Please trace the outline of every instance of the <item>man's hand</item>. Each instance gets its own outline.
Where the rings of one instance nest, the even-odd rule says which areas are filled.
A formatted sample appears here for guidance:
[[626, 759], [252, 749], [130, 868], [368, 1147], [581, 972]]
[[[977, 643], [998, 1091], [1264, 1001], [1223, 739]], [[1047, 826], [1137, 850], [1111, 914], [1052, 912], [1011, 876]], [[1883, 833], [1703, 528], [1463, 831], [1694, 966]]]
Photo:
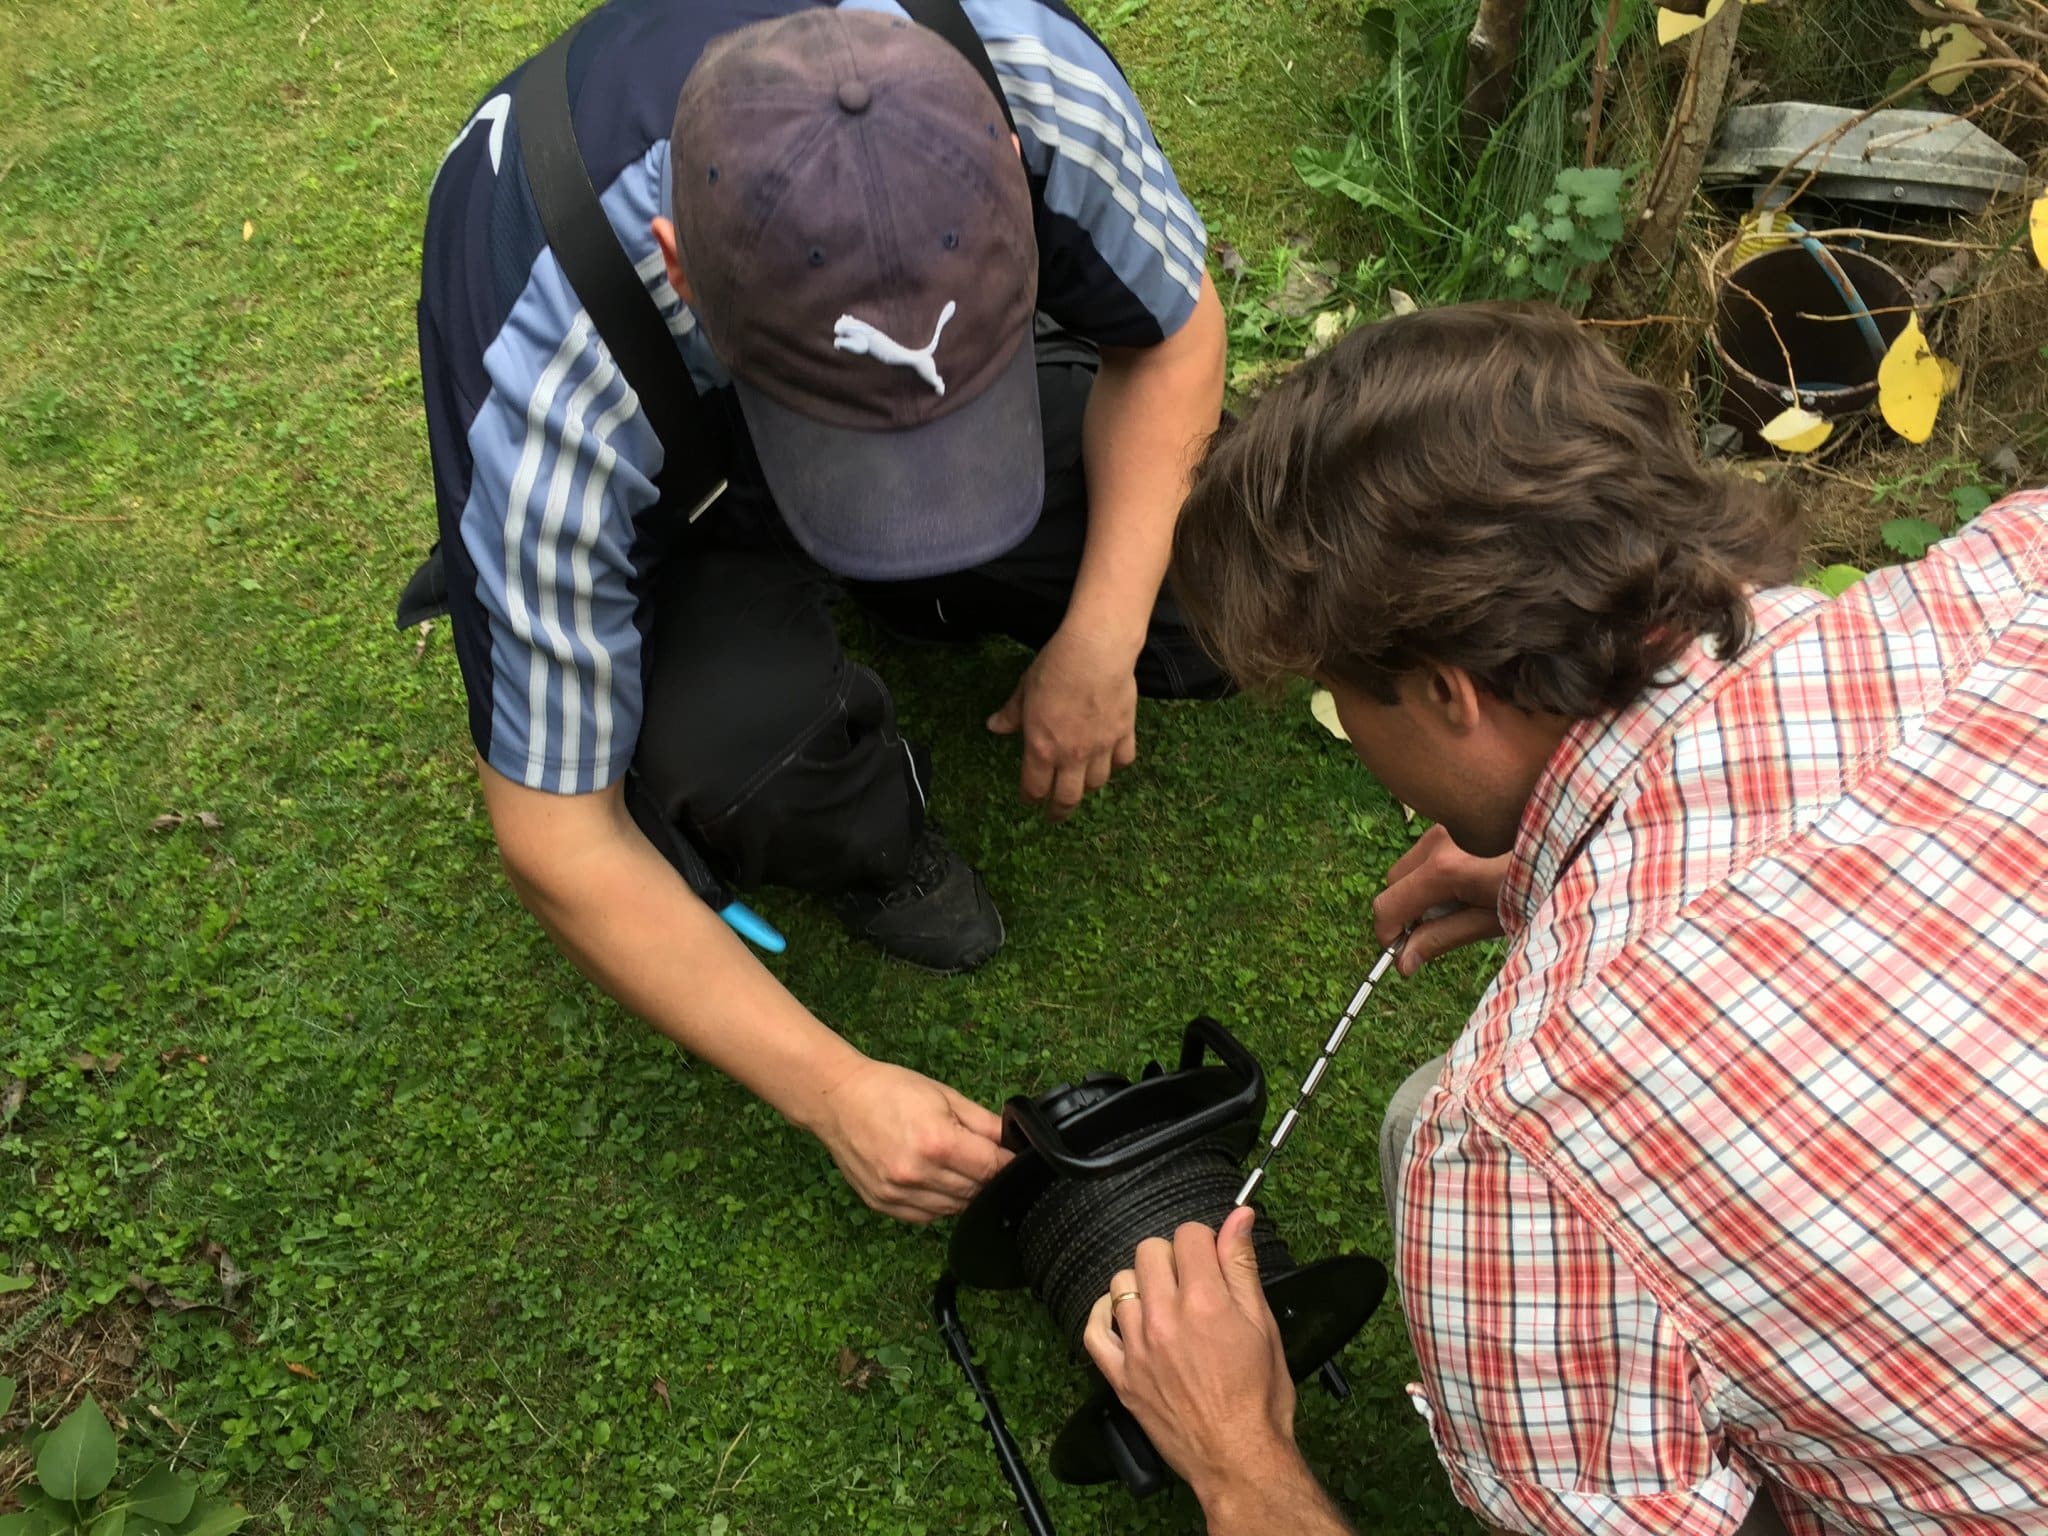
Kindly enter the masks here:
[[[1509, 856], [1481, 860], [1461, 850], [1441, 825], [1432, 826], [1389, 871], [1387, 886], [1373, 904], [1376, 935], [1381, 944], [1391, 944], [1410, 923], [1415, 926], [1396, 963], [1403, 977], [1413, 976], [1427, 961], [1465, 945], [1502, 935], [1498, 909], [1499, 895]], [[1431, 918], [1426, 915], [1439, 906], [1451, 908], [1447, 914]]]
[[1218, 1235], [1196, 1222], [1182, 1225], [1171, 1242], [1150, 1238], [1137, 1249], [1134, 1268], [1119, 1272], [1091, 1312], [1083, 1342], [1105, 1378], [1163, 1455], [1194, 1489], [1210, 1519], [1211, 1531], [1280, 1529], [1283, 1518], [1293, 1536], [1344, 1529], [1298, 1456], [1292, 1434], [1295, 1395], [1276, 1322], [1263, 1296], [1252, 1244], [1252, 1209], [1233, 1211]]
[[825, 1094], [826, 1108], [815, 1130], [854, 1191], [871, 1209], [915, 1224], [956, 1215], [1013, 1156], [999, 1145], [1000, 1118], [945, 1085], [907, 1069], [867, 1059]]
[[1086, 792], [1101, 788], [1115, 769], [1129, 766], [1137, 758], [1136, 717], [1137, 691], [1132, 658], [1124, 649], [1062, 628], [1042, 647], [1007, 702], [986, 722], [993, 733], [1022, 735], [1024, 748], [1019, 790], [1025, 802], [1044, 805], [1048, 818], [1057, 822], [1070, 816]]

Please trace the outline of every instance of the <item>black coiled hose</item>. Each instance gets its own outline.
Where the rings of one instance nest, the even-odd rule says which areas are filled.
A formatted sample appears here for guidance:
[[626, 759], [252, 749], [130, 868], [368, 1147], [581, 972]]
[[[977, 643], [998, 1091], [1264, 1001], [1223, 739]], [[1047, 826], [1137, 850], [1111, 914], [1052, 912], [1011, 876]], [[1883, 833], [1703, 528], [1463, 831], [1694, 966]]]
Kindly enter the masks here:
[[[1240, 1160], [1223, 1138], [1213, 1138], [1126, 1171], [1098, 1178], [1063, 1179], [1053, 1182], [1025, 1213], [1017, 1228], [1018, 1250], [1033, 1290], [1077, 1352], [1090, 1310], [1117, 1271], [1130, 1266], [1136, 1247], [1145, 1237], [1170, 1237], [1180, 1224], [1194, 1220], [1216, 1228], [1228, 1214], [1242, 1178]], [[1261, 1213], [1253, 1230], [1261, 1276], [1268, 1279], [1297, 1267], [1273, 1225]], [[1111, 1152], [1145, 1135], [1149, 1127], [1108, 1143], [1099, 1151]]]

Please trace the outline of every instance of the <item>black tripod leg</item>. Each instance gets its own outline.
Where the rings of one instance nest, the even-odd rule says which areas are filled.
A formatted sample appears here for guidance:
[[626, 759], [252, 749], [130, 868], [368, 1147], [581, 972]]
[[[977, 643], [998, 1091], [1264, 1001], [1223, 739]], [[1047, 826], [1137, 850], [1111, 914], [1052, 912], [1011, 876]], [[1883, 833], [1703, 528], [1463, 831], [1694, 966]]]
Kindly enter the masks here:
[[1023, 1458], [1022, 1452], [1009, 1430], [994, 1393], [978, 1370], [957, 1306], [957, 1284], [951, 1273], [941, 1276], [934, 1293], [932, 1311], [951, 1354], [960, 1367], [981, 1406], [1001, 1470], [1015, 1494], [1018, 1509], [1028, 1536], [1056, 1536], [1055, 1528]]

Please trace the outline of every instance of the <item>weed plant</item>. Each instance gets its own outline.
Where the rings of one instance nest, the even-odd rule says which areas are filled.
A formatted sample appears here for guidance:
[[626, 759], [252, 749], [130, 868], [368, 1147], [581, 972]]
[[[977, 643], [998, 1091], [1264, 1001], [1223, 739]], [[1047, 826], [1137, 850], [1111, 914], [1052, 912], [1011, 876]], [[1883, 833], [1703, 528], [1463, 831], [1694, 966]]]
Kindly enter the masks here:
[[[1605, 5], [1594, 0], [1530, 0], [1510, 114], [1475, 158], [1461, 140], [1470, 5], [1457, 0], [1375, 1], [1363, 12], [1362, 45], [1377, 62], [1373, 76], [1342, 100], [1343, 134], [1333, 142], [1304, 144], [1296, 153], [1296, 168], [1309, 187], [1346, 199], [1360, 211], [1361, 254], [1375, 262], [1386, 282], [1428, 305], [1526, 293], [1526, 272], [1510, 270], [1517, 243], [1509, 231], [1558, 193], [1558, 173], [1581, 166], [1592, 60]], [[1614, 38], [1617, 57], [1649, 29], [1653, 8], [1646, 0], [1624, 0]], [[1625, 121], [1616, 124], [1620, 159], [1611, 169], [1625, 171], [1649, 154]]]

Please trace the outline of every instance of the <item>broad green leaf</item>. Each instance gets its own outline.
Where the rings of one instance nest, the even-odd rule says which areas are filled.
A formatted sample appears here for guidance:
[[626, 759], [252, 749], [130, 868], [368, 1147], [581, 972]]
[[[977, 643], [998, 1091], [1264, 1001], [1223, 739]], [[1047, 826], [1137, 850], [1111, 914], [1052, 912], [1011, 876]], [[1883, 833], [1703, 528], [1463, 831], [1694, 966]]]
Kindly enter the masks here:
[[126, 1497], [135, 1514], [150, 1519], [175, 1524], [187, 1518], [195, 1502], [197, 1487], [193, 1479], [175, 1471], [167, 1464], [160, 1464], [126, 1492]]
[[109, 1486], [116, 1468], [117, 1452], [115, 1437], [96, 1401], [88, 1395], [70, 1415], [41, 1441], [36, 1454], [36, 1475], [43, 1492], [56, 1499], [78, 1502], [93, 1500]]
[[128, 1511], [126, 1505], [115, 1505], [94, 1521], [90, 1528], [90, 1536], [124, 1536], [127, 1527]]
[[1838, 597], [1862, 580], [1865, 574], [1860, 568], [1846, 564], [1832, 564], [1812, 573], [1806, 584], [1820, 591], [1831, 598]]
[[198, 1510], [183, 1524], [177, 1527], [177, 1536], [227, 1536], [238, 1529], [248, 1518], [246, 1511], [236, 1506], [225, 1504], [213, 1504]]
[[1992, 504], [1997, 497], [1991, 489], [1978, 485], [1966, 485], [1951, 492], [1951, 497], [1956, 509], [1956, 521], [1959, 527], [1972, 521]]
[[1880, 536], [1887, 547], [1910, 558], [1918, 558], [1944, 535], [1938, 527], [1924, 519], [1915, 516], [1889, 520], [1880, 527]]
[[9, 1274], [0, 1276], [0, 1295], [9, 1294], [29, 1289], [36, 1283], [32, 1276]]
[[31, 1529], [28, 1516], [21, 1514], [0, 1515], [0, 1536], [31, 1536]]
[[16, 1385], [13, 1378], [5, 1376], [0, 1376], [0, 1415], [5, 1415], [14, 1397]]

